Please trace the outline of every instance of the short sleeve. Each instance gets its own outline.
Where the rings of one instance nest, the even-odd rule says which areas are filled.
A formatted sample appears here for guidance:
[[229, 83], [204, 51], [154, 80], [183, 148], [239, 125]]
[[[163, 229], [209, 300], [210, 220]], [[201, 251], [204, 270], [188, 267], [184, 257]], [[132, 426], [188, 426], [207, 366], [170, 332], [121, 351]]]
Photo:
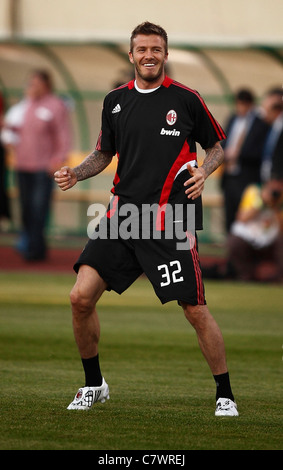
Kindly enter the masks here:
[[109, 117], [107, 101], [107, 96], [104, 100], [101, 121], [101, 130], [99, 134], [96, 146], [96, 150], [104, 151], [107, 152], [111, 152], [115, 156], [116, 152], [115, 132], [112, 125], [111, 116]]
[[194, 125], [192, 133], [194, 140], [200, 144], [204, 150], [213, 146], [216, 142], [226, 139], [226, 136], [222, 128], [217, 121], [210, 112], [201, 96], [196, 92], [194, 92], [192, 102], [192, 112], [194, 121]]

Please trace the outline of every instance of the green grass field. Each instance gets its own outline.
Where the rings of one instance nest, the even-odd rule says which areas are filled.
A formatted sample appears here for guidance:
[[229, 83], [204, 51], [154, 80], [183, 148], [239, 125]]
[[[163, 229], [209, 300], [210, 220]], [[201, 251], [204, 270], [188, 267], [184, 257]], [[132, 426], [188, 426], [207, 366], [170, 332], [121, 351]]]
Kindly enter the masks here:
[[254, 450], [282, 450], [282, 286], [206, 282], [206, 288], [208, 303], [224, 334], [231, 379], [240, 414], [239, 418], [218, 418], [214, 417], [215, 387], [213, 379], [199, 349], [195, 334], [175, 301], [162, 307], [146, 279], [140, 279], [122, 296], [107, 292], [100, 303], [99, 308], [102, 329], [100, 351], [102, 371], [110, 387], [110, 400], [105, 404], [97, 404], [88, 412], [65, 410], [78, 388], [83, 384], [83, 374], [72, 331], [68, 294], [74, 281], [74, 275], [0, 273], [1, 423], [0, 449], [5, 450]]

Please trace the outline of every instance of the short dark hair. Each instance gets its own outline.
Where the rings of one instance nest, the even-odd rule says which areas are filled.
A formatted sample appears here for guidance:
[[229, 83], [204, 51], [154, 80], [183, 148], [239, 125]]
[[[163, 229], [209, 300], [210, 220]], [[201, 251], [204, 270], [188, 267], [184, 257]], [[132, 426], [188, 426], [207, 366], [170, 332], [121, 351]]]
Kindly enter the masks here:
[[267, 93], [268, 96], [272, 96], [276, 95], [280, 97], [283, 97], [283, 88], [279, 87], [274, 87], [270, 89], [269, 89]]
[[277, 98], [277, 99], [272, 106], [272, 109], [278, 111], [283, 111], [283, 89], [279, 87], [273, 87], [275, 88], [271, 88], [267, 93], [267, 96]]
[[249, 103], [251, 104], [255, 102], [255, 97], [252, 91], [248, 89], [244, 88], [242, 89], [241, 89], [237, 92], [235, 97], [236, 101], [240, 101], [245, 103]]
[[165, 48], [166, 54], [168, 51], [168, 37], [166, 31], [160, 26], [147, 21], [146, 21], [137, 26], [132, 32], [130, 40], [130, 50], [132, 53], [133, 47], [133, 41], [136, 36], [140, 34], [145, 35], [157, 35], [162, 37], [165, 43]]
[[53, 82], [51, 74], [50, 75], [49, 71], [42, 69], [35, 69], [31, 71], [30, 76], [33, 77], [38, 77], [41, 81], [45, 83], [46, 87], [51, 91], [53, 90]]

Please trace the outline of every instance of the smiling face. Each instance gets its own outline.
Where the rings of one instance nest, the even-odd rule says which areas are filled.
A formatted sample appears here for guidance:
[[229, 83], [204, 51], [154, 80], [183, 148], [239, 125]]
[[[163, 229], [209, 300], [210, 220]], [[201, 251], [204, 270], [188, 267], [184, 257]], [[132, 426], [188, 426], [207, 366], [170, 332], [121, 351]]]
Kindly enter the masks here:
[[133, 40], [133, 44], [132, 51], [128, 53], [130, 61], [135, 67], [135, 74], [138, 87], [141, 88], [148, 89], [157, 87], [161, 85], [165, 77], [165, 72], [164, 68], [168, 58], [168, 54], [166, 50], [164, 39], [160, 36], [155, 34], [148, 35], [138, 34]]

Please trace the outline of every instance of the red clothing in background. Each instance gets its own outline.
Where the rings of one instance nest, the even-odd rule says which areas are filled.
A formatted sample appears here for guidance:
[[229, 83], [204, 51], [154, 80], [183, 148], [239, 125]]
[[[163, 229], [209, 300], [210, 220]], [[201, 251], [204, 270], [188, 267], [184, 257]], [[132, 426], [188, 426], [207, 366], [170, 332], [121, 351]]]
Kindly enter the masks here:
[[18, 130], [19, 139], [15, 147], [16, 165], [17, 170], [31, 172], [44, 171], [48, 171], [60, 166], [66, 160], [70, 145], [71, 138], [68, 111], [62, 100], [51, 94], [49, 94], [39, 99], [27, 101], [27, 105], [22, 124]]

